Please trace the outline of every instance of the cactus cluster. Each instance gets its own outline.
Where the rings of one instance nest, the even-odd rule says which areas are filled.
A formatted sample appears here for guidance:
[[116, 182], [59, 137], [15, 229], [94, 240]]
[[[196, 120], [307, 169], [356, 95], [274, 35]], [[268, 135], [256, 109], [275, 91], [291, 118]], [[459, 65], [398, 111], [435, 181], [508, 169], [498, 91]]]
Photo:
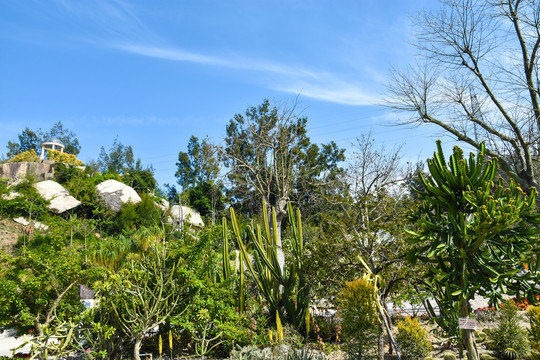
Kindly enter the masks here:
[[[248, 251], [240, 231], [235, 212], [231, 207], [231, 222], [235, 240], [240, 250], [240, 292], [239, 297], [243, 302], [243, 266], [245, 265], [253, 277], [254, 282], [262, 293], [269, 307], [269, 313], [276, 316], [276, 325], [278, 332], [282, 324], [292, 324], [297, 330], [305, 329], [309, 321], [309, 290], [303, 274], [303, 241], [300, 211], [294, 212], [289, 203], [288, 213], [292, 236], [290, 240], [292, 253], [291, 261], [282, 268], [278, 261], [278, 252], [277, 237], [278, 228], [275, 210], [272, 210], [272, 223], [268, 221], [267, 213], [263, 210], [264, 217], [263, 226], [247, 227], [247, 235], [253, 248], [252, 254], [253, 263], [249, 260]], [[223, 272], [225, 277], [230, 271], [224, 261]], [[227, 258], [228, 249], [224, 244], [223, 257]], [[226, 220], [224, 220], [224, 232], [227, 232]], [[223, 235], [227, 243], [228, 234]], [[266, 209], [266, 204], [263, 204], [263, 209]]]
[[504, 350], [503, 355], [503, 360], [516, 360], [518, 357], [518, 353], [515, 349], [511, 348], [508, 348]]

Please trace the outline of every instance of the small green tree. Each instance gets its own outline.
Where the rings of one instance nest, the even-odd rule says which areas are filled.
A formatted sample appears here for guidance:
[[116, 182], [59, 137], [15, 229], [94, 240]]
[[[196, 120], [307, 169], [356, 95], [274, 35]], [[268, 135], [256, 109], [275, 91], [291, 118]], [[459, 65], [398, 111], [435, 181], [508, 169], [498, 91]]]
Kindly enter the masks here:
[[[538, 283], [538, 235], [534, 225], [540, 223], [539, 215], [535, 211], [536, 190], [531, 187], [530, 194], [526, 194], [512, 182], [506, 187], [501, 179], [494, 183], [497, 172], [497, 158], [485, 162], [485, 150], [483, 146], [476, 157], [472, 152], [468, 160], [464, 159], [462, 150], [457, 146], [446, 165], [440, 140], [437, 145], [438, 150], [428, 162], [429, 177], [419, 176], [425, 190], [418, 191], [421, 204], [412, 216], [416, 226], [416, 231], [410, 231], [412, 242], [417, 244], [409, 254], [408, 259], [413, 262], [421, 261], [427, 265], [426, 278], [430, 283], [434, 296], [442, 303], [448, 304], [447, 312], [457, 314], [461, 317], [469, 317], [471, 311], [469, 302], [478, 294], [489, 298], [492, 304], [500, 301], [503, 293], [532, 296], [539, 291], [530, 284]], [[461, 336], [470, 360], [479, 359], [475, 344], [473, 331], [462, 329]], [[528, 264], [530, 271], [524, 273], [517, 267], [522, 264]]]
[[346, 283], [346, 284], [337, 297], [341, 317], [344, 336], [347, 341], [347, 350], [350, 358], [360, 360], [376, 356], [377, 342], [381, 331], [380, 322], [376, 301], [376, 294], [374, 290], [374, 284], [362, 278]]
[[506, 349], [510, 348], [516, 351], [520, 359], [527, 358], [531, 349], [531, 345], [528, 339], [526, 330], [521, 325], [521, 317], [519, 313], [519, 310], [515, 303], [511, 301], [504, 301], [501, 307], [497, 319], [497, 327], [488, 332], [488, 336], [493, 344], [493, 355], [499, 359], [505, 359], [504, 353]]
[[9, 141], [7, 146], [8, 150], [7, 157], [9, 158], [13, 157], [18, 154], [32, 150], [33, 150], [37, 153], [39, 151], [40, 139], [37, 134], [33, 131], [26, 127], [18, 136], [19, 142], [15, 142]]

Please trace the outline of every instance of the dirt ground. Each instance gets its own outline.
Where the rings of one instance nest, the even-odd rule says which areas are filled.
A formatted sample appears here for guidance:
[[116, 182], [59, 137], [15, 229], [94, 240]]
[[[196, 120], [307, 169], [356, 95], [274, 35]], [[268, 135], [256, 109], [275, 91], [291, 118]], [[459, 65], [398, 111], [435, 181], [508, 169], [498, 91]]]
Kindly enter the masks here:
[[23, 226], [15, 222], [11, 219], [2, 219], [0, 222], [0, 250], [5, 252], [9, 254], [13, 251], [14, 247], [18, 240], [19, 236], [23, 235]]

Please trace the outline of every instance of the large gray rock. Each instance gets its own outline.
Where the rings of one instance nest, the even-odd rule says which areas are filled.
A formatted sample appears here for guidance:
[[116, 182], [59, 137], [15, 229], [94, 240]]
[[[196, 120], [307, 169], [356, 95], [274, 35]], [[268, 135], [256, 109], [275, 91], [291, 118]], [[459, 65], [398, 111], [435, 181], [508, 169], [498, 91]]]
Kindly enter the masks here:
[[204, 227], [204, 223], [199, 213], [195, 210], [185, 206], [173, 205], [170, 209], [170, 213], [172, 220], [173, 224], [180, 224], [180, 222], [187, 222], [194, 226], [200, 227]]
[[76, 199], [72, 196], [69, 193], [65, 188], [56, 182], [52, 180], [46, 180], [33, 184], [34, 187], [40, 195], [43, 198], [50, 201], [48, 208], [51, 211], [58, 214], [74, 208], [80, 205], [82, 203]]
[[137, 203], [141, 201], [141, 198], [133, 188], [120, 182], [116, 180], [110, 179], [112, 180], [107, 180], [97, 185], [96, 189], [100, 198], [104, 203], [106, 207], [116, 212], [120, 210], [123, 204], [128, 203]]

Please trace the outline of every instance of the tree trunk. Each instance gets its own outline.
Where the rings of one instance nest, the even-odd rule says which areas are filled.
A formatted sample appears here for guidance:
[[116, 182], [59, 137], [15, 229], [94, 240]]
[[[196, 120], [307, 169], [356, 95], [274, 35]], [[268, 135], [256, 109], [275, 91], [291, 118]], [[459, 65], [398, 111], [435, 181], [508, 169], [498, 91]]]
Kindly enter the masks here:
[[384, 360], [384, 331], [383, 322], [380, 322], [379, 326], [379, 330], [378, 349], [378, 360]]
[[[390, 324], [386, 317], [383, 312], [382, 314], [381, 312], [380, 317], [381, 319], [385, 328], [386, 328], [388, 336], [390, 340], [391, 345], [389, 346], [393, 346], [396, 351], [396, 356], [398, 360], [401, 360], [401, 356], [400, 353], [399, 348], [391, 332]], [[383, 308], [382, 305], [381, 308]]]
[[39, 313], [34, 319], [34, 325], [37, 332], [37, 336], [39, 337], [43, 336], [43, 329], [39, 320]]
[[[467, 356], [468, 360], [479, 360], [478, 350], [477, 350], [474, 337], [474, 330], [468, 329], [461, 329], [462, 337], [462, 341], [464, 346], [467, 351]], [[460, 307], [460, 313], [461, 317], [469, 318], [469, 305], [468, 300], [463, 300]]]
[[134, 346], [133, 354], [134, 360], [140, 360], [140, 350], [142, 343], [142, 336], [138, 336], [136, 339]]
[[[381, 300], [383, 307], [384, 311], [384, 315], [391, 331], [392, 328], [392, 325], [390, 313], [388, 309], [388, 306], [386, 300], [382, 301]], [[389, 346], [389, 354], [393, 354], [393, 350], [391, 334], [389, 333], [387, 334]]]
[[283, 250], [282, 245], [282, 238], [281, 233], [282, 225], [282, 221], [284, 217], [284, 214], [280, 212], [276, 211], [277, 227], [277, 248], [278, 262], [281, 270], [283, 274], [283, 272], [285, 264], [285, 259]]

